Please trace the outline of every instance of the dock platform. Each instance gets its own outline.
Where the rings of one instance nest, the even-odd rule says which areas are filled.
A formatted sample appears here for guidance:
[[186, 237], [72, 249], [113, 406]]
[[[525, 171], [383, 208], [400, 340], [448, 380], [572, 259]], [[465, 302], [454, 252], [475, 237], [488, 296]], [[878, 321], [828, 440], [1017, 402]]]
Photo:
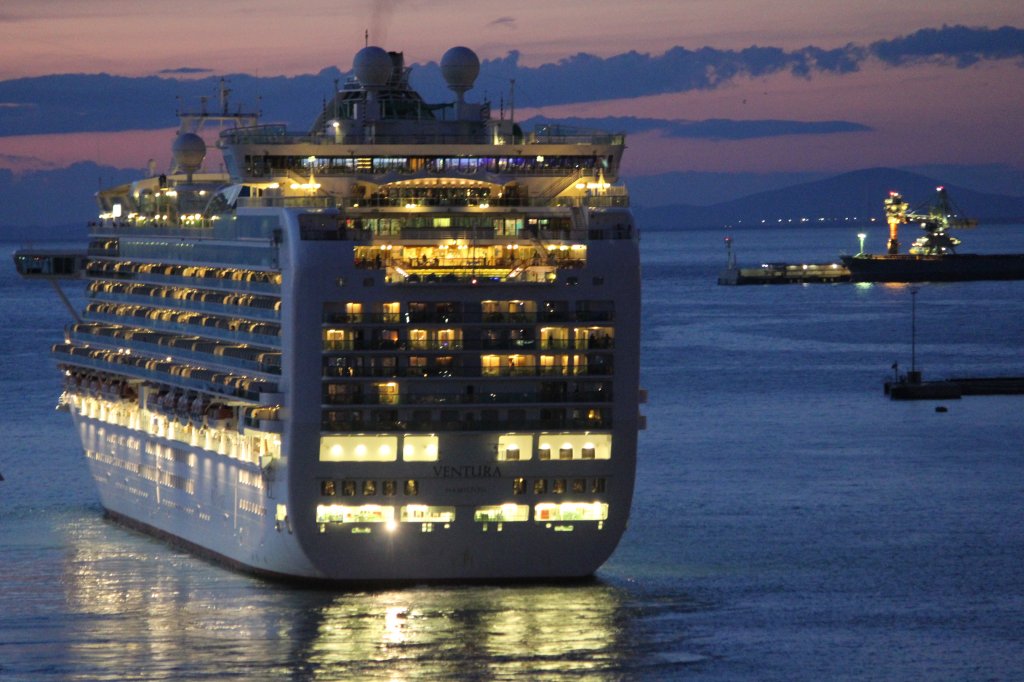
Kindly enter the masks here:
[[729, 267], [722, 271], [718, 278], [718, 285], [793, 284], [820, 283], [838, 283], [851, 281], [851, 271], [840, 263], [795, 264], [783, 263], [766, 263], [758, 267], [743, 268], [739, 267]]
[[923, 381], [918, 377], [916, 381], [912, 378], [902, 377], [898, 381], [884, 382], [884, 393], [894, 400], [926, 400], [959, 399], [963, 396], [978, 395], [1011, 395], [1024, 394], [1024, 377], [969, 377], [955, 378], [933, 381]]

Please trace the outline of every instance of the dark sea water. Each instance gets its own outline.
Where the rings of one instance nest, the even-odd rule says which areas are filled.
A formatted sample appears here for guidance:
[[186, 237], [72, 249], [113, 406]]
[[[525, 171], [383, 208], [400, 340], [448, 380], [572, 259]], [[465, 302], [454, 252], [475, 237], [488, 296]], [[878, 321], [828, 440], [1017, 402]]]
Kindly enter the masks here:
[[[891, 402], [881, 392], [893, 362], [910, 364], [911, 296], [908, 286], [824, 285], [720, 288], [714, 280], [725, 259], [722, 230], [644, 233], [644, 386], [649, 392], [634, 505], [629, 532], [594, 582], [582, 585], [434, 587], [359, 593], [297, 590], [231, 572], [104, 521], [68, 416], [53, 410], [60, 389], [49, 348], [69, 317], [48, 285], [19, 282], [9, 264], [0, 267], [0, 435], [0, 652], [0, 680], [686, 680], [1014, 680], [1024, 678], [1024, 396], [973, 397], [943, 402]], [[916, 296], [917, 360], [927, 379], [956, 375], [1024, 375], [1024, 281], [920, 285]], [[739, 262], [826, 260], [857, 249], [855, 228], [733, 229]], [[987, 226], [963, 235], [972, 251], [1024, 251], [1024, 226]], [[884, 243], [884, 226], [869, 229], [868, 245]]]

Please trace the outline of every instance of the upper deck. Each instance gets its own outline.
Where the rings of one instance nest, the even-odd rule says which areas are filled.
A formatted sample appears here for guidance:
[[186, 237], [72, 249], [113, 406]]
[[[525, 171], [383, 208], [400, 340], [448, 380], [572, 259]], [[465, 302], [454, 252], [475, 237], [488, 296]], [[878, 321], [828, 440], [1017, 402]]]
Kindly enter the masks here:
[[[439, 252], [463, 242], [496, 252], [500, 249], [529, 251], [528, 268], [557, 250], [579, 250], [589, 239], [625, 239], [632, 235], [622, 214], [629, 204], [627, 191], [616, 183], [625, 136], [545, 123], [526, 133], [504, 110], [496, 119], [488, 103], [470, 103], [465, 97], [479, 69], [478, 58], [465, 48], [452, 48], [442, 61], [443, 74], [456, 99], [452, 102], [428, 104], [410, 86], [402, 54], [367, 46], [357, 54], [352, 77], [325, 105], [310, 130], [297, 132], [280, 125], [258, 125], [255, 114], [230, 115], [225, 90], [220, 113], [181, 114], [183, 127], [174, 145], [175, 170], [99, 192], [100, 220], [91, 224], [90, 256], [176, 261], [192, 259], [211, 264], [228, 262], [263, 267], [274, 267], [285, 208], [303, 216], [298, 225], [301, 239], [352, 241], [386, 249], [401, 242], [417, 250], [415, 259], [453, 263]], [[217, 138], [227, 172], [202, 172], [207, 143], [195, 132], [204, 121], [234, 123]], [[389, 281], [409, 281], [402, 275]]]

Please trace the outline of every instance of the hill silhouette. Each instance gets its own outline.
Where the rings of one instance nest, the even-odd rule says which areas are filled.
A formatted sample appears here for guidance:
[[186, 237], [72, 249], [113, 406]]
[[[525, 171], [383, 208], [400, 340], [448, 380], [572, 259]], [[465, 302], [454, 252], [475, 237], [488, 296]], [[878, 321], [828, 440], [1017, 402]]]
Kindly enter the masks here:
[[[708, 206], [680, 204], [635, 209], [641, 226], [650, 229], [678, 228], [746, 224], [777, 225], [803, 221], [829, 223], [865, 223], [883, 218], [882, 203], [890, 191], [899, 191], [912, 208], [930, 205], [935, 198], [937, 187], [944, 184], [940, 179], [893, 168], [869, 168], [774, 190], [762, 192]], [[1024, 197], [1014, 197], [981, 192], [945, 183], [949, 195], [961, 214], [988, 223], [1021, 221], [1024, 217]]]

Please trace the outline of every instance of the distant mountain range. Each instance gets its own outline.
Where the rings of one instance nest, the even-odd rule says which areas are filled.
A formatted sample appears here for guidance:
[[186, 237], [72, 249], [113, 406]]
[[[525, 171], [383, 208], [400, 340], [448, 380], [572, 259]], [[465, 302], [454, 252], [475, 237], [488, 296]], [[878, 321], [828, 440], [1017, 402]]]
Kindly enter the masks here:
[[[680, 204], [634, 208], [641, 228], [656, 229], [759, 224], [767, 226], [803, 222], [833, 224], [868, 223], [873, 217], [877, 222], [883, 219], [882, 204], [890, 191], [899, 191], [912, 208], [928, 206], [935, 200], [937, 187], [944, 184], [939, 180], [920, 174], [889, 168], [871, 168], [757, 193], [707, 206]], [[987, 223], [1024, 222], [1024, 197], [985, 193], [946, 183], [948, 194], [961, 215]]]

